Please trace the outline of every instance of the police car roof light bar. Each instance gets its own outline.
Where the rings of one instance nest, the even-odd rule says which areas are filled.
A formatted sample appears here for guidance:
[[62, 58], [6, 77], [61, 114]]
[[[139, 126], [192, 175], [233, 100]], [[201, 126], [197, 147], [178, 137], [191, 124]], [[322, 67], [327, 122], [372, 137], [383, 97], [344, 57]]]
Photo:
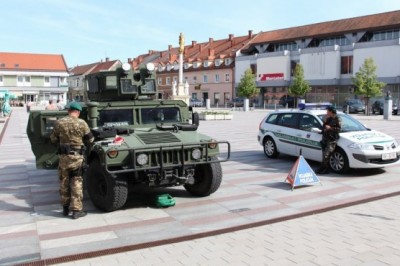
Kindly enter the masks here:
[[321, 103], [300, 103], [299, 102], [298, 107], [300, 110], [311, 109], [321, 109], [319, 110], [325, 109], [330, 106], [332, 106], [332, 104], [328, 102], [323, 102]]

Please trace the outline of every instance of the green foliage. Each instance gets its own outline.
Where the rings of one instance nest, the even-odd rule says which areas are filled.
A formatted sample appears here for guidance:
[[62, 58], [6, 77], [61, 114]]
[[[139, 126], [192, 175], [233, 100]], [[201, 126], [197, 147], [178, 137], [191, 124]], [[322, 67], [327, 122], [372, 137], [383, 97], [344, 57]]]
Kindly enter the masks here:
[[246, 98], [250, 98], [255, 96], [259, 94], [259, 88], [257, 88], [255, 81], [255, 77], [251, 69], [247, 69], [242, 77], [238, 86], [238, 96]]
[[359, 70], [352, 79], [353, 84], [355, 87], [355, 94], [364, 96], [366, 98], [367, 114], [369, 114], [369, 98], [382, 95], [382, 89], [386, 84], [377, 80], [376, 70], [377, 68], [374, 62], [373, 58], [366, 58], [363, 64], [359, 69]]
[[368, 99], [372, 97], [378, 96], [382, 94], [382, 89], [386, 84], [377, 80], [377, 76], [375, 73], [377, 68], [372, 58], [368, 58], [364, 60], [364, 64], [360, 67], [359, 72], [355, 73], [355, 75], [352, 79], [353, 84], [355, 87], [355, 94], [364, 96]]
[[304, 97], [306, 93], [310, 91], [311, 89], [308, 82], [304, 79], [304, 72], [303, 68], [301, 64], [297, 64], [294, 71], [293, 83], [289, 86], [288, 91], [289, 95], [296, 97]]

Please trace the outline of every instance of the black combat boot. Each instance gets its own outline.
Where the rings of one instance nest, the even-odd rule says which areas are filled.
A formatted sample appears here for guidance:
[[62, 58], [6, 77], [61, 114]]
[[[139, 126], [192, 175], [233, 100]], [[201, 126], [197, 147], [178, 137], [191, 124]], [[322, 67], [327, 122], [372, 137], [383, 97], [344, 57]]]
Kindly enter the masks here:
[[87, 215], [87, 212], [85, 211], [73, 211], [72, 217], [73, 219], [77, 219], [81, 217], [83, 217]]
[[68, 216], [69, 214], [69, 206], [63, 206], [63, 216]]
[[330, 171], [328, 166], [322, 165], [316, 170], [316, 172], [314, 173], [321, 174], [328, 174]]

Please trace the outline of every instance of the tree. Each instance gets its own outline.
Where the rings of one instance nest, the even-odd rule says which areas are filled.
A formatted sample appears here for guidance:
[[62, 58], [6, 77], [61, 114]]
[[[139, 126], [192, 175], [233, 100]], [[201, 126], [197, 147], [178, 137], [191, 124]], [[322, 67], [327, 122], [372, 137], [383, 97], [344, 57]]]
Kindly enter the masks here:
[[369, 99], [372, 97], [378, 96], [382, 94], [382, 89], [386, 84], [377, 80], [376, 70], [377, 68], [374, 62], [373, 58], [365, 58], [363, 65], [359, 69], [359, 70], [352, 79], [353, 84], [355, 87], [355, 94], [364, 96], [366, 100], [367, 115], [369, 115]]
[[304, 78], [304, 72], [303, 68], [301, 64], [297, 64], [294, 71], [293, 83], [289, 86], [288, 91], [289, 95], [296, 97], [295, 102], [295, 106], [297, 106], [297, 98], [300, 97], [304, 97], [306, 93], [310, 91], [311, 89], [310, 85], [309, 84]]
[[247, 69], [241, 79], [238, 86], [238, 96], [246, 98], [251, 98], [259, 94], [259, 88], [257, 88], [255, 80], [255, 75], [253, 74], [251, 69]]

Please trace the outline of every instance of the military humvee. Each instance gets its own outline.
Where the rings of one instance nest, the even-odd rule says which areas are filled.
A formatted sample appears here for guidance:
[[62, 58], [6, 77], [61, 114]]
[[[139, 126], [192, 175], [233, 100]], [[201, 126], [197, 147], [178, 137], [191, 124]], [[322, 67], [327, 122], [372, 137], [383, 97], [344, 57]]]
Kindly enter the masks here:
[[[81, 118], [86, 120], [96, 139], [84, 154], [87, 167], [85, 174], [85, 183], [91, 200], [96, 207], [105, 211], [113, 211], [122, 207], [127, 202], [129, 185], [144, 184], [149, 187], [166, 187], [183, 185], [188, 192], [197, 196], [208, 196], [219, 188], [222, 178], [221, 162], [229, 160], [230, 154], [230, 144], [226, 141], [217, 141], [196, 131], [199, 125], [198, 115], [183, 100], [172, 100], [158, 99], [157, 87], [153, 65], [149, 64], [138, 71], [131, 71], [126, 64], [116, 70], [96, 73], [86, 76], [87, 86], [88, 102], [82, 104]], [[36, 168], [53, 169], [58, 166], [57, 146], [51, 143], [49, 137], [55, 121], [67, 115], [67, 111], [31, 111], [27, 127], [27, 132], [36, 161]], [[224, 151], [223, 156], [219, 154], [221, 147]]]

